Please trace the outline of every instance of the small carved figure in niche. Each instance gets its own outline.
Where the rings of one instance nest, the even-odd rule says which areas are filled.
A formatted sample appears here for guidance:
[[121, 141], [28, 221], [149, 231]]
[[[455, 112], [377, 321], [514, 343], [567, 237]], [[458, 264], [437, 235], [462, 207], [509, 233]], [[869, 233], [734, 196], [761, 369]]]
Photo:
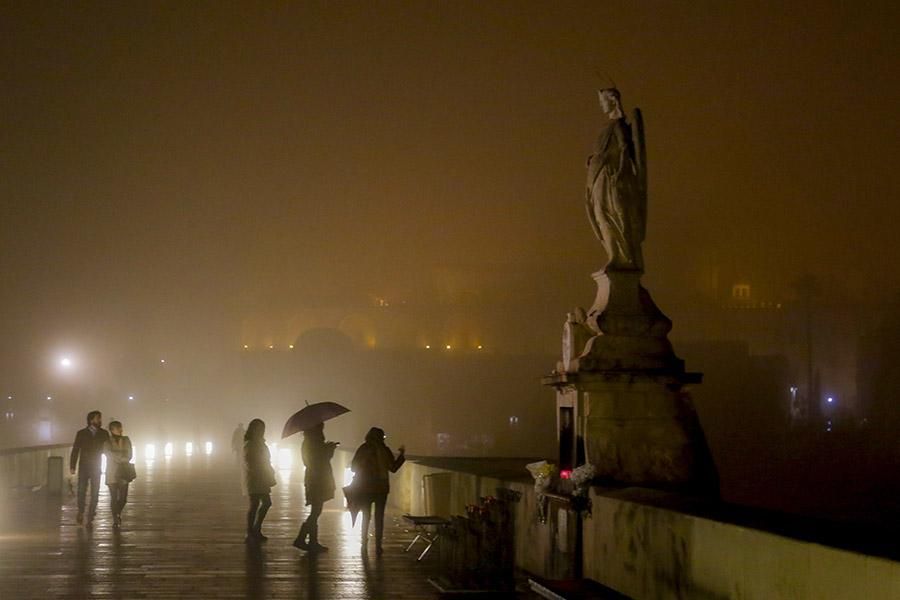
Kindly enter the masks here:
[[562, 368], [566, 371], [571, 371], [575, 370], [572, 362], [580, 357], [584, 351], [587, 343], [594, 334], [586, 324], [586, 314], [584, 308], [578, 307], [573, 312], [568, 313], [566, 322], [564, 326], [562, 357]]

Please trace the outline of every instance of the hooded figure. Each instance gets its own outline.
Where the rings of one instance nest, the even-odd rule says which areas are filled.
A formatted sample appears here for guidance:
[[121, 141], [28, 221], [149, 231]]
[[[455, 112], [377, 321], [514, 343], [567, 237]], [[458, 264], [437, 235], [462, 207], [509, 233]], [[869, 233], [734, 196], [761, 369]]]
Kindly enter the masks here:
[[369, 524], [372, 516], [371, 506], [375, 504], [375, 527], [376, 551], [379, 555], [383, 553], [382, 541], [383, 537], [384, 514], [389, 487], [389, 473], [396, 472], [405, 461], [405, 448], [401, 445], [397, 458], [385, 443], [385, 433], [381, 428], [373, 427], [368, 432], [364, 442], [357, 450], [352, 460], [351, 468], [355, 475], [353, 483], [354, 493], [360, 500], [360, 506], [363, 513], [362, 536], [362, 545], [364, 552], [367, 548]]

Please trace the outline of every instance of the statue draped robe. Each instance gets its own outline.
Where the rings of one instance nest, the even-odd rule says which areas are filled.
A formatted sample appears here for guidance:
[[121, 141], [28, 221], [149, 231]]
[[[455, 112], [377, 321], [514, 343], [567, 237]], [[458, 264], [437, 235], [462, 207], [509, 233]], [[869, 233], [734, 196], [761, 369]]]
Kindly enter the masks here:
[[[645, 234], [646, 214], [646, 192], [643, 183], [643, 167], [638, 161], [642, 158], [632, 135], [632, 128], [623, 116], [617, 119], [612, 119], [598, 137], [592, 153], [588, 159], [588, 171], [586, 195], [588, 217], [595, 234], [603, 244], [608, 257], [604, 270], [622, 270], [643, 272], [643, 262], [641, 246]], [[640, 128], [640, 114], [636, 110], [635, 119]], [[642, 145], [641, 131], [636, 141]]]

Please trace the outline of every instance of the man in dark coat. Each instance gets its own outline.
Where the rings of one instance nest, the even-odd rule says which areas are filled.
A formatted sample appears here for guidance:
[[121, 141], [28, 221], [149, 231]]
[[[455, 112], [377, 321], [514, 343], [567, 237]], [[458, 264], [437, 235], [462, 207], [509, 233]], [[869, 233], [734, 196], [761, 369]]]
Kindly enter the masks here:
[[86, 527], [91, 528], [98, 504], [100, 487], [102, 454], [104, 450], [104, 446], [109, 440], [109, 433], [102, 428], [102, 415], [100, 411], [90, 411], [87, 416], [87, 427], [77, 432], [70, 458], [70, 471], [74, 476], [77, 466], [78, 478], [78, 488], [77, 495], [78, 509], [77, 522], [81, 525], [84, 521], [85, 498], [89, 481], [91, 489], [91, 500]]

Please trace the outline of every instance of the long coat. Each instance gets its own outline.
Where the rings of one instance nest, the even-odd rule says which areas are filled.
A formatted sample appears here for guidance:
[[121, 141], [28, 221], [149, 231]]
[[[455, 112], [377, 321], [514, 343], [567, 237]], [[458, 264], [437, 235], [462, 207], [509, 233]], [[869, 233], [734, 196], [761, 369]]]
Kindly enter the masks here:
[[355, 474], [353, 488], [356, 493], [367, 495], [389, 494], [389, 472], [396, 472], [405, 461], [405, 456], [401, 454], [395, 458], [393, 452], [383, 443], [375, 443], [367, 441], [358, 448], [352, 460], [351, 468]]
[[126, 436], [116, 436], [110, 435], [109, 441], [107, 441], [104, 447], [104, 451], [107, 456], [106, 481], [107, 485], [118, 484], [125, 484], [129, 483], [122, 475], [122, 471], [125, 464], [129, 463], [133, 455], [133, 450], [131, 440]]
[[244, 493], [248, 495], [259, 494], [269, 494], [272, 487], [276, 485], [275, 473], [271, 463], [270, 451], [262, 439], [244, 440], [243, 449], [243, 477]]
[[109, 434], [107, 430], [101, 428], [92, 433], [89, 426], [77, 432], [70, 456], [70, 468], [75, 469], [77, 464], [79, 474], [86, 473], [99, 473], [101, 469], [101, 457], [106, 443], [109, 439]]
[[301, 448], [302, 459], [306, 468], [304, 481], [306, 496], [306, 505], [323, 503], [333, 498], [335, 491], [335, 481], [330, 463], [335, 451], [335, 444], [327, 444], [324, 440], [308, 439], [304, 438]]

